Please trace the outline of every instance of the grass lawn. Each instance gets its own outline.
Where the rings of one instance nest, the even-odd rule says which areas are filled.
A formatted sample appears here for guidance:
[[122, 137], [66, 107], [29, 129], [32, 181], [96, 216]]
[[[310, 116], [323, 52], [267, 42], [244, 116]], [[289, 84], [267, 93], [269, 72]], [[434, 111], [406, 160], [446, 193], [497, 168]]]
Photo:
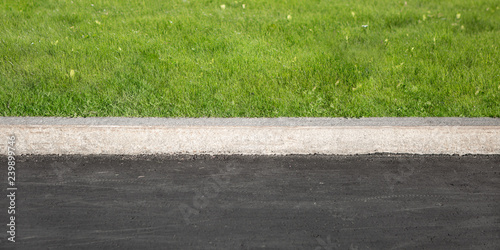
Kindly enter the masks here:
[[382, 0], [376, 1], [364, 0], [247, 0], [243, 1], [209, 0], [91, 0], [2, 0], [0, 6], [0, 116], [68, 116], [205, 117], [267, 117], [290, 116], [325, 117], [426, 116], [443, 116], [500, 117], [500, 3], [496, 0]]

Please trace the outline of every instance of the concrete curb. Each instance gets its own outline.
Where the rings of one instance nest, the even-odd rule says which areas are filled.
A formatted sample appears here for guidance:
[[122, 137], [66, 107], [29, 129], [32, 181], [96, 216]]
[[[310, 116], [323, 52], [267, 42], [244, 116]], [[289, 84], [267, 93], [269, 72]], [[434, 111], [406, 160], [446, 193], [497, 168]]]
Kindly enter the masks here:
[[17, 155], [28, 154], [80, 154], [84, 155], [105, 154], [133, 155], [146, 154], [222, 154], [267, 155], [307, 154], [321, 154], [344, 155], [380, 153], [436, 154], [500, 154], [500, 119], [494, 118], [368, 118], [354, 119], [332, 118], [180, 118], [70, 118], [15, 117], [0, 117], [0, 155], [7, 155], [8, 136], [15, 135], [15, 149]]

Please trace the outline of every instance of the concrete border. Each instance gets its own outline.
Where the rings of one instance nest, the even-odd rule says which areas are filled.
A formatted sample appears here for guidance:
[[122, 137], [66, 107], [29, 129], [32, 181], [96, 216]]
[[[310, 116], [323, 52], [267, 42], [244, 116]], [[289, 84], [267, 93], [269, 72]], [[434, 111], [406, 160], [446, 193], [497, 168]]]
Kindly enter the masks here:
[[356, 119], [334, 118], [116, 118], [66, 118], [44, 117], [0, 117], [0, 155], [7, 155], [7, 137], [13, 134], [16, 136], [15, 154], [79, 154], [83, 155], [106, 154], [131, 155], [148, 154], [221, 154], [268, 155], [307, 154], [320, 154], [343, 155], [381, 153], [436, 154], [500, 154], [500, 119], [496, 118], [366, 118]]

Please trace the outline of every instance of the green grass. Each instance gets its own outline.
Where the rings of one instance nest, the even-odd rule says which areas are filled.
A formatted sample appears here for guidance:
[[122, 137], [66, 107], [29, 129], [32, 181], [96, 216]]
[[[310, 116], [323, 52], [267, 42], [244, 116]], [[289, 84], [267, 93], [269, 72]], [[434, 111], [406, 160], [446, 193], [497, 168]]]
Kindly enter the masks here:
[[2, 0], [0, 6], [0, 116], [71, 116], [238, 117], [267, 117], [290, 116], [317, 117], [432, 116], [500, 117], [500, 3], [495, 0], [427, 0], [405, 1], [263, 0], [233, 1], [191, 0], [133, 0], [129, 1], [75, 0]]

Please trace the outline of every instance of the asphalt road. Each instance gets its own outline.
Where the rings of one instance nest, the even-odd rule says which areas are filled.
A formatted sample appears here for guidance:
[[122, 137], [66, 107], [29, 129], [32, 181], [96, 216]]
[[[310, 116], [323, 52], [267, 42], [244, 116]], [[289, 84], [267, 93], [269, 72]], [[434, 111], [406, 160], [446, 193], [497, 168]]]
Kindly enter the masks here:
[[20, 156], [16, 158], [15, 203], [16, 243], [9, 242], [9, 200], [7, 186], [7, 157], [0, 157], [4, 194], [0, 200], [0, 220], [3, 225], [0, 249], [437, 249], [500, 249], [500, 156], [421, 156], [399, 155], [329, 156], [307, 156], [267, 157], [261, 156], [97, 156]]

